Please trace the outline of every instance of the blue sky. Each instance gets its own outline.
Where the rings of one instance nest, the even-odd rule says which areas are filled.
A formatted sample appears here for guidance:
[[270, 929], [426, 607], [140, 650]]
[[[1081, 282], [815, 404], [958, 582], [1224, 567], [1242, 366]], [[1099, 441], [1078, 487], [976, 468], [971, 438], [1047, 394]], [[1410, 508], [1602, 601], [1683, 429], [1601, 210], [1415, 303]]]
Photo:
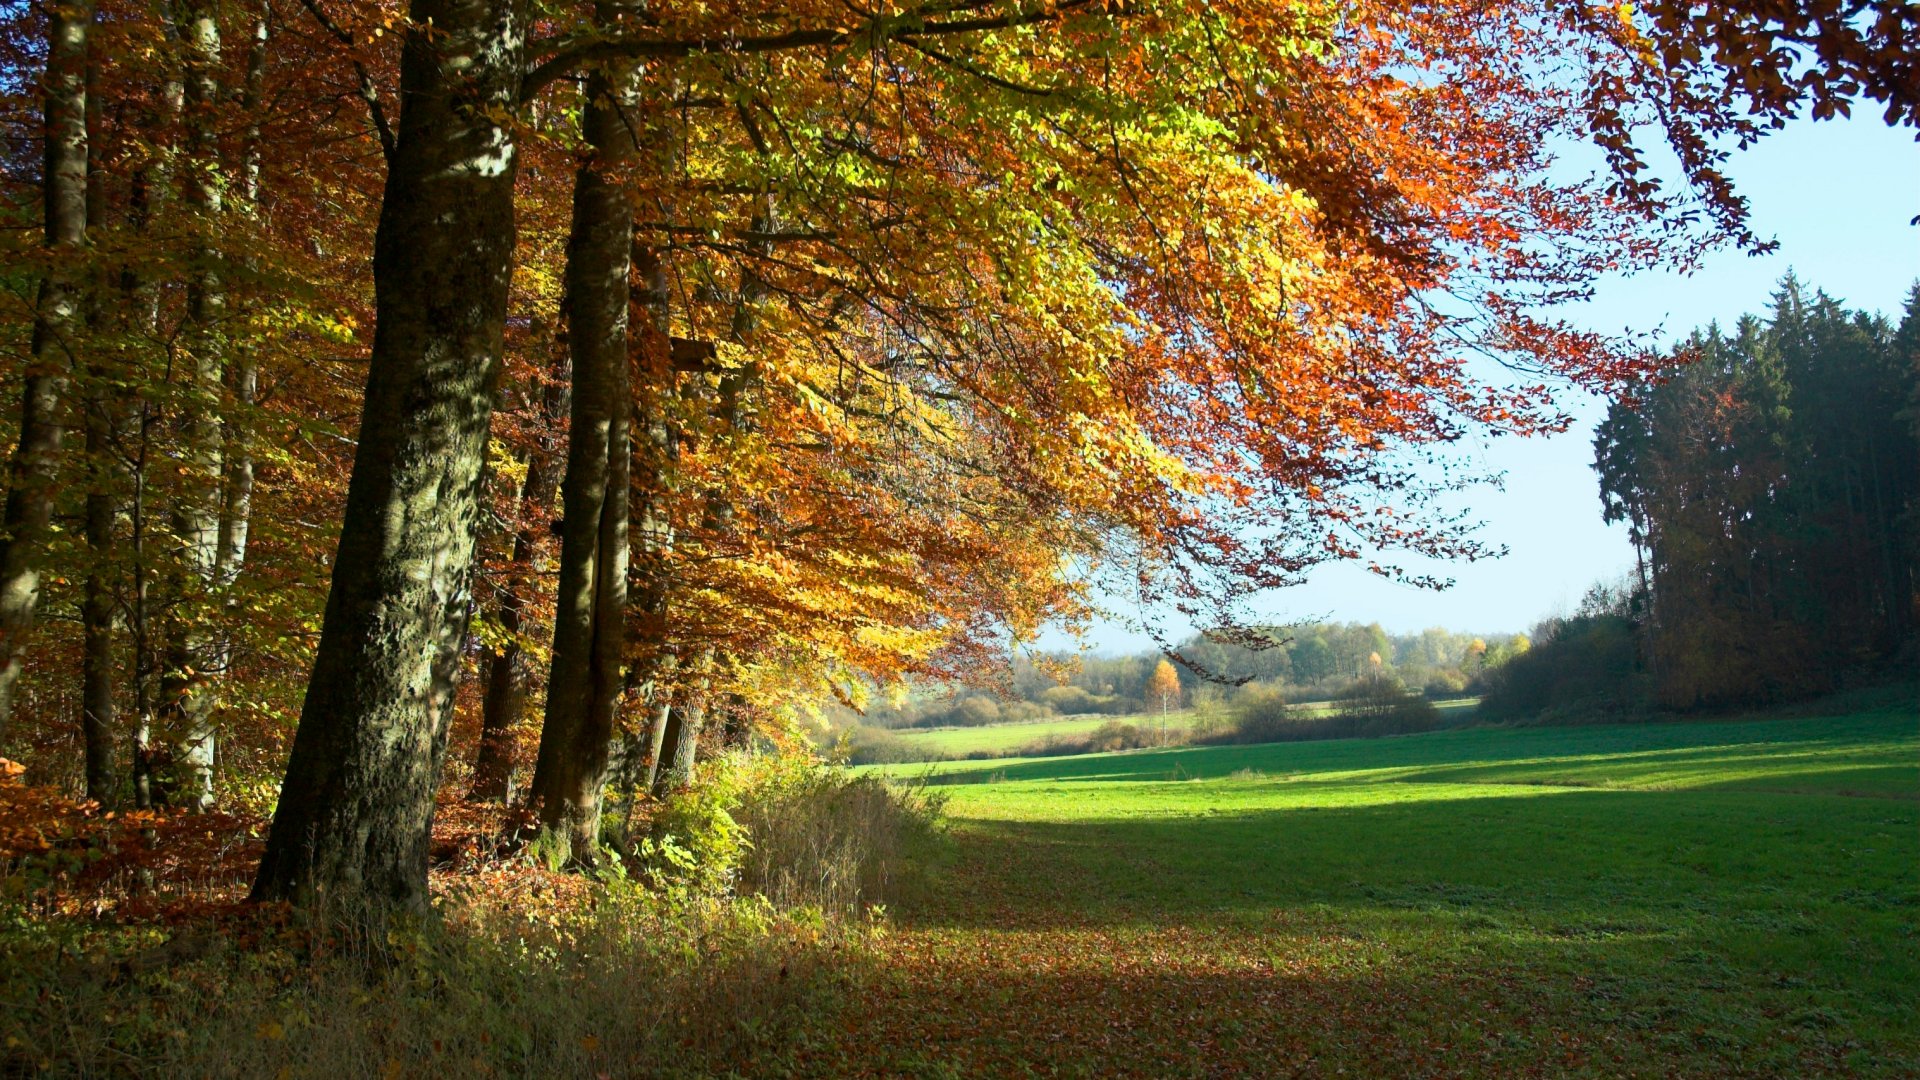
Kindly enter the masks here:
[[[1920, 148], [1910, 131], [1889, 129], [1870, 108], [1856, 120], [1794, 123], [1730, 161], [1729, 171], [1751, 204], [1755, 232], [1779, 241], [1778, 253], [1762, 257], [1722, 250], [1693, 275], [1656, 274], [1605, 280], [1593, 301], [1570, 314], [1581, 323], [1605, 331], [1662, 329], [1668, 341], [1714, 319], [1726, 323], [1764, 304], [1775, 283], [1791, 267], [1802, 279], [1857, 308], [1896, 314], [1920, 271], [1920, 229], [1908, 223], [1920, 212]], [[1324, 566], [1303, 586], [1274, 593], [1256, 609], [1275, 618], [1377, 621], [1393, 632], [1438, 625], [1482, 632], [1523, 630], [1542, 616], [1569, 611], [1593, 580], [1620, 576], [1632, 563], [1624, 528], [1602, 524], [1590, 449], [1591, 429], [1605, 411], [1605, 402], [1584, 395], [1566, 399], [1579, 420], [1567, 434], [1546, 439], [1485, 441], [1459, 451], [1489, 472], [1505, 473], [1503, 488], [1478, 487], [1462, 501], [1485, 526], [1479, 536], [1510, 551], [1505, 558], [1466, 565], [1435, 564], [1431, 570], [1457, 583], [1441, 593], [1386, 582], [1351, 564]], [[1096, 651], [1133, 651], [1152, 647], [1149, 639], [1117, 623], [1097, 627], [1086, 643]], [[1164, 629], [1177, 635], [1186, 628], [1169, 624]]]

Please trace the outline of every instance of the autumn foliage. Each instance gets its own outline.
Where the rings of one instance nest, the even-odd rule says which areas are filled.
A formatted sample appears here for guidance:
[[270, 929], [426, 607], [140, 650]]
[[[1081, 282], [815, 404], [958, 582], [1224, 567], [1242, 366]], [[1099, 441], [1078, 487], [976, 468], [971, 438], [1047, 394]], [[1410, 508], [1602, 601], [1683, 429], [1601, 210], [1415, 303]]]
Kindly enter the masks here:
[[[1911, 10], [1883, 3], [1794, 16], [1750, 6], [1613, 8], [1528, 0], [1383, 3], [991, 2], [862, 11], [839, 4], [527, 5], [509, 0], [151, 6], [107, 0], [7, 7], [1, 31], [8, 214], [8, 276], [6, 389], [21, 399], [0, 582], [0, 732], [39, 785], [143, 810], [170, 804], [282, 815], [285, 835], [375, 836], [322, 871], [417, 898], [438, 790], [504, 801], [546, 737], [543, 825], [557, 829], [561, 786], [580, 858], [596, 843], [600, 792], [636, 799], [692, 779], [701, 754], [731, 746], [790, 746], [823, 701], [854, 704], [906, 677], [981, 679], [1050, 624], [1083, 624], [1109, 595], [1233, 631], [1243, 601], [1334, 558], [1400, 577], [1399, 553], [1475, 559], [1486, 549], [1432, 502], [1461, 479], [1421, 465], [1470, 432], [1528, 436], [1561, 428], [1556, 387], [1615, 390], [1647, 375], [1639, 344], [1581, 330], [1558, 314], [1608, 272], [1690, 263], [1707, 244], [1747, 237], [1743, 204], [1719, 170], [1726, 148], [1800, 108], [1834, 114], [1862, 96], [1912, 120]], [[591, 648], [593, 686], [574, 715], [541, 684]], [[315, 858], [284, 850], [261, 877], [265, 895], [306, 895], [285, 869]], [[1587, 176], [1557, 160], [1576, 139], [1598, 143], [1607, 166]], [[561, 512], [579, 498], [614, 515], [598, 533]], [[1655, 141], [1678, 155], [1677, 184], [1645, 164]], [[583, 416], [609, 445], [589, 463]]]

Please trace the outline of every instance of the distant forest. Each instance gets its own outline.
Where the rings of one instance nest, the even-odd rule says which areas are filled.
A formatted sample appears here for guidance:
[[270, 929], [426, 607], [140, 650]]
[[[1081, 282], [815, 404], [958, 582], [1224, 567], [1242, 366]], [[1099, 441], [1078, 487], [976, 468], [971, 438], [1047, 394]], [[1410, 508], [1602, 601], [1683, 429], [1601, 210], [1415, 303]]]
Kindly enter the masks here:
[[1901, 322], [1853, 310], [1789, 276], [1778, 286], [1767, 314], [1697, 331], [1672, 357], [1677, 363], [1612, 408], [1593, 440], [1604, 516], [1627, 524], [1638, 556], [1634, 573], [1617, 587], [1598, 586], [1573, 616], [1534, 628], [1535, 650], [1491, 674], [1483, 712], [1493, 717], [1725, 707], [1788, 700], [1828, 690], [1850, 680], [1920, 669], [1915, 629], [1920, 607], [1920, 284], [1911, 292]]

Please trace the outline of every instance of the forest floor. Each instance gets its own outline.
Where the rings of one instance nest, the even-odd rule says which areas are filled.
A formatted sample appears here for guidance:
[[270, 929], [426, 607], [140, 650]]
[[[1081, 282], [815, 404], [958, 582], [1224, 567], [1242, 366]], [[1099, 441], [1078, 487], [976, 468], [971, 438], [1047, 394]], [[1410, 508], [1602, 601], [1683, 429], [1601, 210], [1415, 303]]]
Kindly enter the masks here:
[[892, 767], [950, 790], [950, 829], [921, 888], [897, 908], [861, 1001], [799, 1063], [807, 1074], [919, 1076], [1920, 1076], [1920, 714], [1906, 704], [1842, 715], [1732, 722], [1456, 731], [1391, 739], [1148, 751], [1066, 758]]

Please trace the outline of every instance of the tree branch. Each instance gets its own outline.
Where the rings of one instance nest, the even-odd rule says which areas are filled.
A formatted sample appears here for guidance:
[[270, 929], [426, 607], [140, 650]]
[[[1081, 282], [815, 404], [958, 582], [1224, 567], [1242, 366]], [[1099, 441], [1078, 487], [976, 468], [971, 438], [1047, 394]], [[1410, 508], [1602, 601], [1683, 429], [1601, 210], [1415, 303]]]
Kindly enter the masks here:
[[[370, 119], [387, 161], [391, 164], [396, 148], [396, 139], [384, 111], [376, 85], [363, 62], [354, 57], [352, 63], [358, 78], [359, 94], [368, 107]], [[344, 44], [350, 47], [354, 45], [353, 35], [333, 21], [318, 4], [318, 0], [301, 0], [302, 4], [313, 16], [322, 28]]]
[[1030, 9], [997, 16], [942, 20], [937, 17], [966, 9], [932, 4], [898, 17], [873, 16], [858, 26], [798, 29], [764, 36], [713, 35], [690, 38], [587, 38], [559, 46], [548, 58], [533, 68], [523, 81], [521, 98], [524, 102], [580, 64], [609, 59], [676, 57], [713, 53], [742, 55], [815, 47], [834, 47], [862, 40], [882, 41], [910, 35], [916, 38], [947, 36], [1055, 22], [1090, 8], [1121, 16], [1128, 10], [1119, 0], [1060, 0]]

